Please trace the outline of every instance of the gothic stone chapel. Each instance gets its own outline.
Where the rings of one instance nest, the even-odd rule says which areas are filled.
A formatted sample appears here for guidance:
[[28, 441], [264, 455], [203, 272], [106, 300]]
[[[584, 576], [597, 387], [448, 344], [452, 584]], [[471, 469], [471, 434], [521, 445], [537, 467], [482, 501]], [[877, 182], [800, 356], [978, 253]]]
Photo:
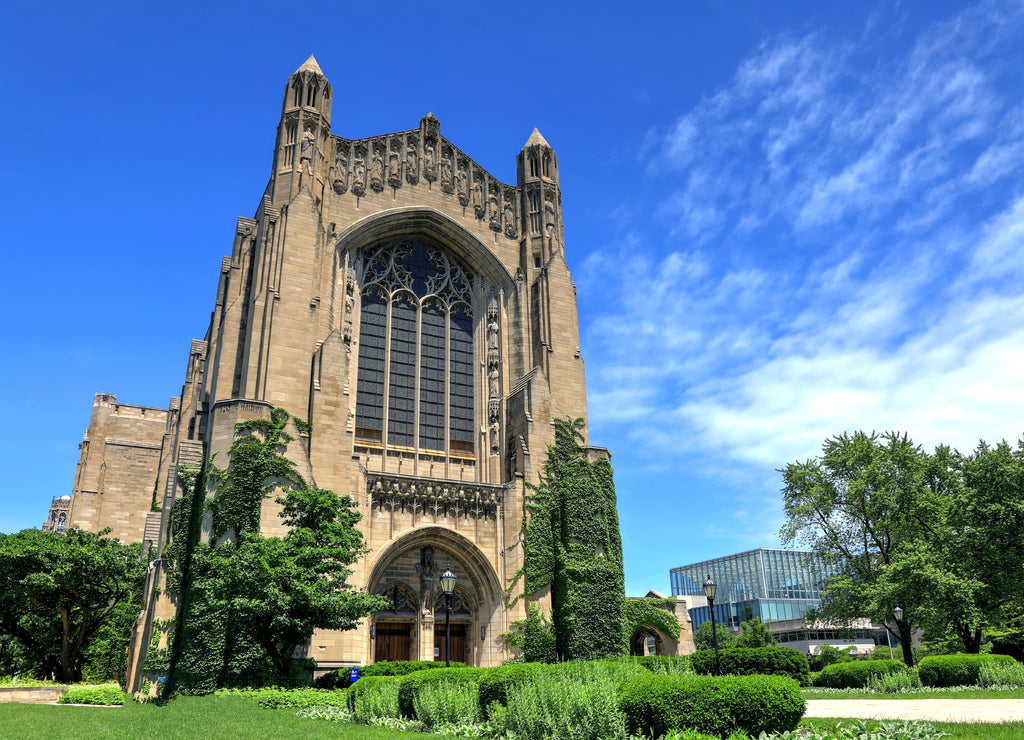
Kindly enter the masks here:
[[[382, 660], [444, 659], [444, 608], [437, 577], [449, 564], [458, 577], [452, 620], [451, 659], [479, 666], [497, 665], [510, 656], [498, 637], [527, 612], [513, 579], [522, 562], [519, 540], [527, 482], [536, 482], [558, 418], [586, 418], [584, 365], [580, 353], [575, 288], [565, 261], [557, 155], [536, 129], [517, 157], [517, 184], [503, 184], [441, 134], [440, 122], [429, 113], [412, 129], [353, 141], [331, 132], [332, 88], [312, 56], [288, 78], [270, 177], [253, 218], [239, 218], [231, 253], [222, 263], [212, 319], [203, 340], [193, 340], [181, 394], [164, 410], [121, 404], [109, 393], [96, 396], [75, 479], [69, 522], [91, 530], [109, 526], [122, 541], [149, 541], [159, 552], [166, 544], [170, 506], [182, 493], [177, 468], [215, 454], [224, 465], [239, 421], [269, 416], [275, 406], [310, 420], [311, 432], [289, 421], [294, 439], [286, 453], [311, 485], [351, 496], [363, 512], [360, 526], [370, 553], [359, 561], [349, 584], [391, 597], [391, 607], [346, 633], [318, 632], [306, 649], [321, 671]], [[285, 534], [273, 495], [263, 501], [261, 527], [266, 535]], [[174, 617], [175, 604], [166, 595], [146, 606], [140, 625]], [[144, 627], [130, 660], [138, 666], [152, 630]], [[154, 506], [154, 484], [163, 506]]]

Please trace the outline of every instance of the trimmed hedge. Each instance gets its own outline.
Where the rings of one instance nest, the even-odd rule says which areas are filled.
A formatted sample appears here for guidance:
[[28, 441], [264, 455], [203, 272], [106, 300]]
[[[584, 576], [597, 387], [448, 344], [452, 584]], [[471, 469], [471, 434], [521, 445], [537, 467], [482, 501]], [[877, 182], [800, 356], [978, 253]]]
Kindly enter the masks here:
[[814, 676], [814, 685], [827, 688], [865, 688], [871, 678], [907, 671], [907, 666], [900, 661], [888, 659], [857, 661], [838, 663], [827, 666]]
[[[403, 676], [416, 671], [444, 667], [444, 663], [437, 661], [382, 661], [366, 666], [351, 666], [359, 668], [360, 680], [365, 677], [380, 676]], [[352, 683], [350, 679], [350, 667], [332, 671], [321, 676], [314, 680], [313, 687], [320, 689], [341, 689], [348, 688]], [[457, 663], [453, 665], [463, 665]]]
[[437, 683], [449, 681], [460, 683], [468, 683], [477, 688], [482, 677], [492, 669], [469, 667], [458, 667], [454, 667], [419, 671], [408, 674], [400, 678], [399, 699], [399, 708], [404, 717], [415, 718], [414, 700], [421, 687], [429, 683]]
[[762, 732], [773, 733], [795, 730], [807, 706], [797, 682], [786, 676], [641, 676], [625, 682], [620, 690], [619, 707], [626, 717], [627, 730], [634, 735], [659, 737], [672, 731], [689, 729], [723, 738], [738, 729], [755, 738]]
[[[785, 647], [773, 647], [757, 648], [731, 648], [720, 651], [720, 661], [723, 674], [730, 675], [774, 675], [787, 676], [797, 681], [802, 685], [808, 685], [810, 671], [807, 657], [801, 652]], [[712, 649], [697, 652], [690, 656], [691, 664], [695, 673], [713, 675], [715, 664], [715, 655]]]
[[919, 662], [919, 674], [923, 685], [931, 687], [944, 687], [970, 685], [976, 685], [979, 681], [981, 667], [986, 664], [997, 663], [1011, 663], [1016, 662], [1012, 656], [988, 654], [955, 654], [953, 655], [929, 656]]

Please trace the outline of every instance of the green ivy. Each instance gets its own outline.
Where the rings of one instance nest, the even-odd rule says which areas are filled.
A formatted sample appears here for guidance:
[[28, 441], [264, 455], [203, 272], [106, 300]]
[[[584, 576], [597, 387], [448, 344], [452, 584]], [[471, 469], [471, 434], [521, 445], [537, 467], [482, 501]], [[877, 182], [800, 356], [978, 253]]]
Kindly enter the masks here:
[[629, 638], [638, 629], [645, 626], [652, 627], [673, 640], [678, 641], [680, 634], [680, 627], [677, 617], [670, 610], [675, 607], [675, 600], [668, 598], [663, 599], [626, 599], [623, 605], [624, 617], [626, 628], [625, 633]]
[[[360, 619], [382, 607], [383, 598], [355, 591], [345, 584], [353, 563], [366, 552], [357, 524], [361, 514], [350, 497], [310, 488], [284, 453], [293, 437], [284, 430], [292, 417], [284, 409], [274, 408], [268, 419], [246, 420], [235, 425], [237, 437], [229, 451], [229, 465], [225, 471], [205, 462], [203, 468], [178, 470], [184, 493], [171, 509], [171, 541], [166, 549], [169, 593], [178, 597], [180, 605], [174, 631], [169, 637], [168, 683], [164, 694], [207, 694], [219, 688], [303, 684], [316, 661], [291, 659], [295, 648], [309, 639], [315, 629], [351, 630]], [[263, 499], [277, 488], [285, 489], [280, 515], [290, 528], [284, 538], [263, 537], [259, 531]], [[212, 536], [204, 542], [201, 533], [204, 512], [211, 512]], [[296, 418], [295, 422], [305, 434], [312, 427]], [[207, 501], [207, 481], [216, 493]]]
[[623, 608], [624, 582], [622, 551], [612, 469], [606, 457], [590, 462], [582, 443], [583, 420], [555, 420], [555, 443], [549, 446], [543, 471], [527, 502], [523, 525], [524, 565], [517, 577], [524, 576], [526, 594], [532, 597], [547, 587], [551, 589], [555, 653], [560, 660], [589, 659], [626, 654], [628, 646]]

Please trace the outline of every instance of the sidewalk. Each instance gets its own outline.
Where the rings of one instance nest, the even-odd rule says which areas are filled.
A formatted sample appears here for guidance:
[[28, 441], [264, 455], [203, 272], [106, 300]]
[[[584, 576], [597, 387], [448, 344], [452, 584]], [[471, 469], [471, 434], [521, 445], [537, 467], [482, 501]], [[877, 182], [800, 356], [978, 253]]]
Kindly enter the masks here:
[[937, 699], [878, 700], [862, 700], [858, 699], [836, 700], [808, 699], [806, 717], [856, 718], [922, 720], [948, 722], [993, 722], [1024, 721], [1024, 699]]

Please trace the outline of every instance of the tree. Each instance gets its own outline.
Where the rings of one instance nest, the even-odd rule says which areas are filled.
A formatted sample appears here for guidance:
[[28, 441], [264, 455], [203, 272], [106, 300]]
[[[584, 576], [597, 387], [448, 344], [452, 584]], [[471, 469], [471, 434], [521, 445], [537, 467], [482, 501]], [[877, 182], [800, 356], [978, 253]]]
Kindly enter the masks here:
[[[232, 444], [228, 469], [211, 469], [209, 476], [217, 485], [217, 494], [208, 505], [213, 514], [213, 542], [200, 542], [196, 519], [189, 507], [202, 506], [205, 475], [186, 476], [195, 490], [179, 499], [183, 508], [171, 514], [174, 536], [192, 539], [188, 549], [172, 542], [168, 550], [175, 561], [168, 585], [184, 597], [171, 660], [172, 689], [186, 693], [207, 693], [219, 687], [287, 682], [293, 678], [293, 651], [311, 638], [315, 629], [354, 629], [358, 620], [387, 605], [385, 598], [354, 591], [346, 582], [354, 562], [367, 552], [356, 525], [361, 517], [352, 499], [326, 490], [310, 488], [283, 454], [292, 438], [285, 430], [292, 418], [282, 409], [274, 409], [269, 419], [246, 421], [235, 426], [243, 435]], [[263, 499], [280, 486], [285, 492], [275, 500], [283, 506], [280, 515], [290, 528], [283, 538], [264, 537], [259, 531], [259, 515]]]
[[104, 537], [109, 529], [97, 534], [72, 527], [60, 534], [28, 529], [12, 535], [0, 534], [0, 631], [14, 636], [23, 648], [37, 660], [42, 672], [60, 681], [73, 682], [81, 680], [83, 660], [90, 646], [119, 606], [139, 598], [147, 568], [140, 558], [140, 546], [122, 546], [118, 540]]
[[776, 644], [775, 638], [766, 625], [759, 620], [761, 619], [756, 618], [740, 623], [741, 634], [737, 636], [736, 647], [747, 648], [756, 648], [772, 646]]
[[732, 633], [725, 625], [717, 624], [715, 632], [712, 631], [712, 622], [709, 620], [700, 624], [694, 632], [693, 638], [696, 650], [714, 650], [714, 635], [717, 631], [718, 639], [718, 646], [720, 650], [734, 647], [738, 647], [737, 642], [737, 636]]
[[[907, 665], [912, 665], [911, 639], [914, 627], [922, 616], [921, 589], [933, 578], [914, 566], [939, 555], [949, 501], [945, 486], [956, 477], [949, 475], [950, 452], [941, 447], [932, 461], [904, 435], [890, 432], [881, 435], [858, 432], [852, 435], [843, 434], [824, 441], [822, 458], [787, 465], [782, 471], [786, 521], [780, 534], [786, 543], [799, 541], [821, 554], [835, 571], [827, 585], [817, 617], [843, 622], [866, 616], [881, 624], [893, 620], [893, 608], [902, 606], [904, 617], [895, 622]], [[949, 592], [963, 594], [962, 582], [949, 582]]]

